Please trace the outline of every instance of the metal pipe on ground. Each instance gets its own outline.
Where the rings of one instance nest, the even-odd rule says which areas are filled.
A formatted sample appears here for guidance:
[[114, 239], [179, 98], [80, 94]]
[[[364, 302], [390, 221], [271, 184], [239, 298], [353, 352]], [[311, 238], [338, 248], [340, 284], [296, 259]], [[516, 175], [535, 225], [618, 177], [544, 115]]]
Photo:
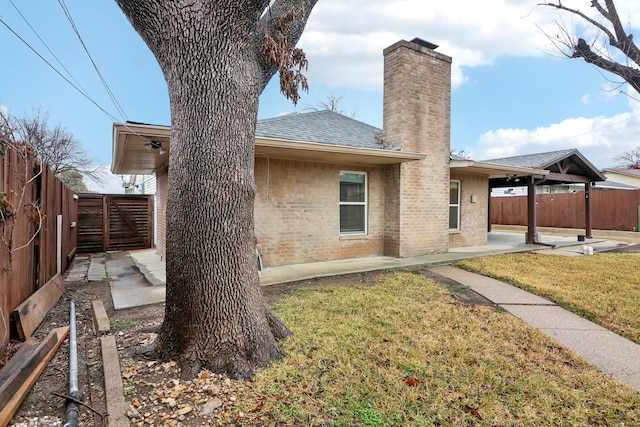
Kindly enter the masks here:
[[[79, 401], [83, 401], [83, 396], [78, 387], [78, 374], [77, 351], [76, 317], [74, 300], [70, 301], [70, 321], [69, 344], [69, 397]], [[67, 407], [65, 415], [65, 422], [62, 427], [78, 427], [79, 410], [79, 406], [71, 400], [67, 400]]]

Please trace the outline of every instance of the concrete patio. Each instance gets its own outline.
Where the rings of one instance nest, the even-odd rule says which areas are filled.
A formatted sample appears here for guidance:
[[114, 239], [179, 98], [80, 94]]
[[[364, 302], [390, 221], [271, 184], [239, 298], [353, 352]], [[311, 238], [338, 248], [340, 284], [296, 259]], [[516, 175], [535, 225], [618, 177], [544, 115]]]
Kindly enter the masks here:
[[[577, 237], [546, 235], [541, 235], [541, 245], [526, 245], [523, 233], [491, 232], [488, 237], [488, 244], [481, 246], [455, 248], [446, 253], [402, 258], [375, 256], [353, 259], [307, 263], [264, 268], [260, 278], [261, 285], [265, 286], [315, 278], [385, 269], [404, 268], [419, 265], [431, 266], [449, 264], [462, 259], [505, 253], [525, 252], [555, 248], [563, 248], [581, 252], [581, 244], [598, 244], [602, 240], [594, 239], [578, 243]], [[166, 269], [165, 261], [156, 253], [155, 249], [128, 251], [131, 262], [130, 268], [121, 266], [125, 260], [119, 256], [117, 262], [94, 257], [90, 269], [95, 276], [95, 280], [103, 280], [107, 275], [110, 279], [112, 296], [115, 308], [120, 309], [163, 302], [165, 297]], [[123, 279], [123, 267], [126, 272]]]

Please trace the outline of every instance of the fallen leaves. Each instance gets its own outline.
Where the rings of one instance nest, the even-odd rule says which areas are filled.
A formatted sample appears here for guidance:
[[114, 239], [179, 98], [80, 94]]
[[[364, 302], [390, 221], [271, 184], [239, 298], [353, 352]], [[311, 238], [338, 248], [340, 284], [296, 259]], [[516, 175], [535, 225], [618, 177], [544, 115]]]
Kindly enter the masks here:
[[127, 386], [135, 390], [135, 396], [127, 414], [133, 425], [141, 427], [151, 425], [189, 425], [194, 422], [206, 422], [214, 424], [229, 418], [229, 410], [236, 400], [241, 384], [234, 382], [222, 375], [214, 374], [206, 370], [201, 371], [193, 381], [179, 381], [179, 369], [177, 363], [173, 361], [162, 363], [139, 361], [126, 370], [127, 374], [122, 376]]
[[409, 386], [413, 387], [417, 387], [420, 383], [419, 379], [415, 376], [411, 376], [403, 379], [404, 382]]
[[481, 420], [483, 419], [478, 410], [478, 408], [475, 408], [467, 404], [465, 404], [464, 407], [464, 411], [469, 414], [475, 417], [479, 420]]

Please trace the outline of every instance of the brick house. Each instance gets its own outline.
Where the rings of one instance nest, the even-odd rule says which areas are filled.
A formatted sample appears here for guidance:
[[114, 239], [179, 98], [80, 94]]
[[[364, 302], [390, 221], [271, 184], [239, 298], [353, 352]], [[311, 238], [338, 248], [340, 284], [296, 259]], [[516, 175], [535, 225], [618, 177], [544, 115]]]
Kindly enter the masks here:
[[[435, 51], [436, 46], [419, 39], [410, 42], [402, 40], [384, 50], [384, 81], [383, 130], [330, 111], [288, 115], [259, 121], [256, 130], [255, 163], [256, 200], [255, 207], [255, 233], [264, 264], [269, 266], [383, 255], [401, 257], [447, 252], [450, 247], [485, 245], [487, 241], [489, 178], [511, 176], [544, 175], [546, 171], [476, 162], [450, 155], [451, 58]], [[158, 211], [156, 245], [159, 254], [165, 254], [165, 216], [170, 127], [130, 123], [114, 124], [112, 173], [121, 174], [157, 174], [156, 202]]]

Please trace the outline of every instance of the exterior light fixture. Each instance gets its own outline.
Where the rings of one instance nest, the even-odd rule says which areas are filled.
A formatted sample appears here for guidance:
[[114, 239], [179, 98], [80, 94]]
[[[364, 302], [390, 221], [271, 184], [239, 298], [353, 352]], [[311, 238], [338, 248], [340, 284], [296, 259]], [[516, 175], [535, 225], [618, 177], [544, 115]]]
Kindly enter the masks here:
[[167, 149], [166, 151], [162, 146], [162, 142], [153, 140], [146, 144], [145, 143], [145, 148], [150, 151], [157, 151], [160, 155], [165, 154], [167, 153]]

